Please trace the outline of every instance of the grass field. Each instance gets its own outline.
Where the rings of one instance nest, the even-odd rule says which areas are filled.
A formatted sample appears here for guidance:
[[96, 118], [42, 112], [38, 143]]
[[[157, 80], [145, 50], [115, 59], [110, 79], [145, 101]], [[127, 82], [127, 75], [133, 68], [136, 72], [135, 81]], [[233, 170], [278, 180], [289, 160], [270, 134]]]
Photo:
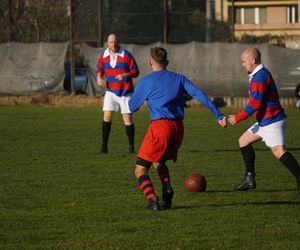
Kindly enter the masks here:
[[[135, 162], [135, 155], [127, 155], [127, 140], [119, 113], [114, 118], [110, 140], [110, 153], [106, 155], [96, 155], [100, 141], [101, 111], [97, 108], [59, 108], [36, 106], [0, 106], [0, 249], [175, 249], [289, 249], [300, 249], [300, 197], [296, 192], [296, 183], [288, 171], [273, 157], [263, 143], [255, 144], [257, 163], [257, 189], [245, 192], [233, 192], [233, 185], [240, 181], [244, 173], [244, 168], [237, 144], [238, 137], [254, 121], [250, 119], [233, 127], [223, 129], [217, 125], [209, 111], [203, 108], [186, 110], [184, 143], [180, 150], [177, 164], [169, 162], [173, 187], [175, 191], [172, 208], [168, 211], [154, 212], [145, 210], [146, 202], [136, 183], [133, 173]], [[287, 132], [287, 146], [300, 163], [300, 110], [288, 109], [287, 113], [289, 117]], [[208, 183], [207, 191], [203, 193], [187, 193], [184, 189], [184, 179], [190, 172], [199, 172], [205, 175]], [[146, 108], [135, 114], [137, 148], [147, 128], [149, 116]], [[151, 174], [157, 193], [161, 193], [158, 177], [152, 169]], [[224, 113], [229, 114], [238, 110], [223, 109]]]

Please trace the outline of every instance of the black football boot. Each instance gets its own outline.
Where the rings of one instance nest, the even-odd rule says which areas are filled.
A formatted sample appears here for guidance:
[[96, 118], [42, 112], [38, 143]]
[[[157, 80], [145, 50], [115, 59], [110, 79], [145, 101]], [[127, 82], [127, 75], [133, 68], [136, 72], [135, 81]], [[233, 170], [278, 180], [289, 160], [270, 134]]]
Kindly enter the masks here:
[[129, 145], [128, 149], [128, 153], [131, 154], [135, 153], [135, 150], [134, 145]]
[[100, 149], [98, 153], [99, 154], [104, 154], [108, 153], [108, 149], [107, 145], [103, 144], [102, 144]]
[[162, 196], [162, 200], [160, 204], [163, 209], [169, 209], [171, 206], [172, 200], [174, 193], [174, 192], [169, 181], [164, 183], [163, 182]]
[[237, 191], [244, 191], [250, 189], [255, 189], [256, 187], [255, 175], [256, 174], [248, 172], [250, 173], [246, 173], [245, 178], [241, 181], [242, 182], [238, 184], [233, 188]]
[[147, 210], [158, 211], [162, 210], [160, 209], [160, 205], [159, 202], [158, 197], [154, 196], [156, 197], [154, 197], [149, 200], [149, 204], [146, 207]]

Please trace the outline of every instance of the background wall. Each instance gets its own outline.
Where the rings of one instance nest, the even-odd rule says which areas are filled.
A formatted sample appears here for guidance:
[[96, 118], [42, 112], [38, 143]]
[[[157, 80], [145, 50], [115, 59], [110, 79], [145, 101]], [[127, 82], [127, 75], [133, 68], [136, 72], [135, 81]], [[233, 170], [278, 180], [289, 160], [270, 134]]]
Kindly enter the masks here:
[[[247, 89], [248, 77], [241, 66], [240, 55], [243, 50], [248, 47], [256, 47], [261, 51], [263, 64], [270, 70], [276, 83], [281, 96], [294, 96], [294, 90], [297, 82], [300, 82], [300, 51], [264, 44], [256, 45], [252, 44], [224, 43], [206, 43], [192, 42], [190, 43], [177, 45], [169, 44], [165, 46], [168, 52], [169, 62], [168, 69], [185, 75], [207, 93], [212, 96], [248, 96]], [[82, 43], [81, 49], [81, 53], [84, 63], [87, 67], [88, 77], [88, 82], [86, 86], [86, 90], [88, 94], [97, 95], [101, 95], [104, 90], [99, 88], [96, 84], [96, 74], [98, 57], [104, 48], [94, 48]], [[148, 45], [142, 45], [124, 44], [124, 48], [130, 51], [134, 56], [138, 64], [140, 71], [140, 76], [135, 80], [135, 84], [144, 75], [151, 72], [148, 62], [151, 47], [164, 45], [160, 43], [155, 43]]]

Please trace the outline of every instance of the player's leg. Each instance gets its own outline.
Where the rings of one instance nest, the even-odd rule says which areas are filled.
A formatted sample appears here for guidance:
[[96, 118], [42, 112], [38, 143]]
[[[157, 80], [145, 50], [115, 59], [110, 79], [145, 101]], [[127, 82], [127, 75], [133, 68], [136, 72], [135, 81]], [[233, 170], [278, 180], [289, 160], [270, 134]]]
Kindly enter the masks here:
[[[182, 138], [179, 133], [173, 135], [171, 127], [172, 127], [171, 123], [178, 123], [175, 121], [162, 120], [158, 120], [150, 123], [148, 130], [145, 136], [140, 149], [138, 153], [136, 173], [136, 177], [138, 178], [140, 185], [144, 178], [149, 181], [148, 177], [141, 171], [141, 166], [147, 169], [154, 162], [157, 169], [160, 164], [166, 162], [159, 159], [171, 159], [175, 160], [177, 155], [177, 150], [170, 153], [168, 149], [169, 141], [169, 137], [176, 136]], [[164, 173], [161, 173], [161, 178], [165, 181], [169, 180], [169, 175], [168, 170], [165, 165], [163, 167]], [[180, 127], [183, 135], [183, 126], [180, 120], [178, 127]], [[178, 148], [180, 144], [179, 141], [177, 146], [174, 142], [171, 146]], [[166, 154], [166, 157], [163, 156]]]
[[173, 189], [171, 185], [170, 178], [169, 170], [166, 164], [166, 162], [165, 160], [161, 160], [158, 162], [153, 164], [155, 168], [157, 171], [158, 175], [160, 178], [162, 186], [162, 198], [160, 203], [161, 207], [165, 209], [169, 209], [171, 206], [172, 200], [174, 193]]
[[172, 159], [175, 163], [177, 159], [177, 153], [183, 141], [184, 129], [182, 121], [178, 120], [170, 120], [168, 121], [164, 121], [159, 124], [159, 130], [157, 134], [160, 134], [160, 140], [164, 142], [165, 147], [163, 155], [157, 162], [153, 164], [156, 169], [161, 181], [162, 185], [162, 198], [160, 203], [162, 208], [169, 209], [171, 206], [174, 193], [173, 189], [171, 185], [170, 176], [169, 170], [165, 162]]
[[285, 137], [286, 119], [279, 121], [268, 126], [264, 128], [263, 129], [263, 133], [262, 135], [265, 142], [268, 147], [270, 147], [273, 154], [276, 158], [276, 159], [280, 160], [283, 165], [292, 173], [296, 180], [298, 188], [298, 192], [300, 195], [300, 172], [299, 165], [297, 161], [292, 154], [291, 154], [286, 150], [285, 143]]
[[129, 101], [131, 97], [129, 96], [124, 96], [119, 98], [119, 103], [122, 115], [123, 115], [123, 119], [125, 127], [125, 130], [128, 138], [128, 142], [129, 146], [128, 147], [128, 151], [129, 153], [133, 153], [135, 152], [134, 145], [135, 127], [133, 121], [133, 117], [131, 113], [128, 105], [128, 101]]
[[154, 190], [153, 184], [149, 175], [148, 174], [150, 168], [152, 164], [152, 163], [143, 159], [138, 157], [137, 159], [135, 171], [135, 175], [138, 181], [139, 187], [145, 196], [148, 201], [149, 199], [149, 203], [146, 209], [155, 211], [159, 211], [160, 207], [159, 202]]
[[127, 136], [128, 138], [128, 142], [129, 146], [128, 147], [128, 151], [129, 153], [133, 153], [135, 152], [134, 148], [134, 144], [135, 128], [132, 117], [132, 114], [130, 113], [125, 113], [121, 115], [123, 115], [123, 119]]
[[300, 100], [299, 98], [296, 102], [296, 108], [299, 109], [300, 109]]
[[112, 111], [104, 111], [104, 113], [102, 125], [102, 144], [99, 153], [108, 153], [108, 142], [111, 129], [112, 119]]
[[271, 147], [272, 152], [275, 157], [286, 167], [295, 178], [297, 183], [298, 190], [298, 194], [300, 194], [300, 170], [299, 165], [296, 159], [292, 154], [287, 151], [284, 145], [281, 145], [277, 146]]
[[244, 161], [245, 167], [245, 176], [243, 180], [238, 184], [235, 186], [235, 190], [240, 191], [248, 190], [249, 189], [253, 189], [256, 187], [255, 176], [255, 153], [251, 143], [261, 140], [261, 137], [250, 130], [254, 125], [239, 138], [239, 143], [240, 151], [242, 155]]
[[107, 90], [104, 97], [103, 108], [104, 116], [103, 114], [102, 133], [102, 144], [99, 152], [100, 154], [104, 153], [108, 153], [108, 142], [111, 129], [112, 120], [113, 112], [117, 112], [119, 108], [118, 103], [116, 100], [116, 95], [108, 91]]

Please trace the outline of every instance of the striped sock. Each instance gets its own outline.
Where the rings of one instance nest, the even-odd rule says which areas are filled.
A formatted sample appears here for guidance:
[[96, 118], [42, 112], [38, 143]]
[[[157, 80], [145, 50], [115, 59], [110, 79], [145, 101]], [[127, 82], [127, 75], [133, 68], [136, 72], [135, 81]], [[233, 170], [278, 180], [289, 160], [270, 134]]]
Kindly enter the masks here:
[[149, 176], [147, 175], [143, 175], [139, 177], [138, 181], [140, 189], [141, 189], [145, 196], [147, 200], [149, 200], [154, 197], [156, 196], [152, 182]]
[[167, 166], [164, 164], [160, 164], [158, 168], [157, 167], [157, 172], [161, 180], [161, 182], [162, 184], [166, 182], [169, 182], [170, 180], [169, 170]]

